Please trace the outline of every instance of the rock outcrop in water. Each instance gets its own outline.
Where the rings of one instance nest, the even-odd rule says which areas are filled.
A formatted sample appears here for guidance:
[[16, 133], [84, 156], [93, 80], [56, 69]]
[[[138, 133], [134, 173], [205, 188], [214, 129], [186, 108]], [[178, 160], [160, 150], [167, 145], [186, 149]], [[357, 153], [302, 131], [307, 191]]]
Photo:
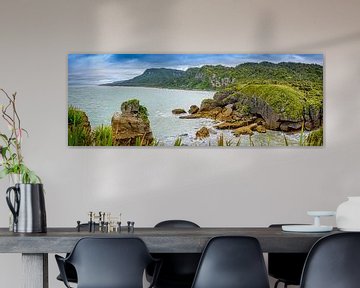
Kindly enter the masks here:
[[194, 114], [198, 112], [199, 111], [199, 107], [195, 105], [191, 105], [188, 111], [189, 114]]
[[144, 145], [150, 145], [153, 141], [153, 135], [151, 130], [146, 107], [142, 106], [137, 99], [133, 99], [122, 103], [121, 108], [121, 112], [115, 112], [111, 120], [112, 132], [112, 140], [114, 146], [126, 146], [139, 144]]
[[183, 109], [181, 108], [177, 108], [172, 110], [172, 114], [178, 115], [179, 114], [184, 114], [187, 112]]
[[202, 139], [206, 138], [210, 136], [210, 132], [208, 128], [204, 127], [203, 127], [197, 131], [196, 134], [196, 139]]

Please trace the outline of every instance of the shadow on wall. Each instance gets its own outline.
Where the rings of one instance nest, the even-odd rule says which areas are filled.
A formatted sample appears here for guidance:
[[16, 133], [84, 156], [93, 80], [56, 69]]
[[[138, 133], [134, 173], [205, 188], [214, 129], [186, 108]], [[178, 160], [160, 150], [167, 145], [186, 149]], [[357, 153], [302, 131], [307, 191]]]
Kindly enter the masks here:
[[[105, 51], [109, 53], [136, 53], [141, 52], [146, 53], [150, 53], [159, 51], [170, 52], [168, 47], [173, 47], [172, 42], [172, 34], [174, 23], [173, 18], [177, 11], [177, 6], [179, 5], [179, 1], [142, 1], [117, 1], [107, 1], [99, 3], [97, 19], [98, 34], [96, 32], [98, 51]], [[162, 8], [158, 10], [159, 2], [163, 2]]]
[[287, 51], [291, 51], [295, 50], [300, 51], [315, 49], [319, 49], [330, 48], [334, 46], [343, 45], [358, 41], [360, 40], [360, 31], [354, 33], [343, 35], [339, 35], [339, 36], [327, 39], [320, 40], [316, 42], [309, 43], [301, 45], [301, 44], [294, 47], [290, 47]]
[[256, 47], [261, 50], [264, 49], [268, 51], [271, 51], [276, 45], [275, 41], [276, 41], [275, 37], [276, 32], [275, 31], [275, 22], [274, 15], [268, 11], [263, 11], [258, 18], [258, 23], [255, 30], [255, 37], [254, 42]]
[[295, 53], [304, 52], [307, 50], [318, 50], [317, 52], [321, 53], [326, 49], [332, 48], [334, 46], [342, 45], [346, 45], [350, 43], [355, 42], [360, 40], [360, 31], [358, 31], [325, 39], [319, 39], [318, 41], [308, 42], [304, 44], [300, 43], [296, 46], [273, 50], [276, 46], [276, 15], [265, 9], [258, 17], [258, 25], [256, 26], [255, 35], [254, 41], [256, 45], [255, 48], [256, 51], [260, 50], [264, 53], [276, 52], [277, 53], [288, 53], [292, 52]]

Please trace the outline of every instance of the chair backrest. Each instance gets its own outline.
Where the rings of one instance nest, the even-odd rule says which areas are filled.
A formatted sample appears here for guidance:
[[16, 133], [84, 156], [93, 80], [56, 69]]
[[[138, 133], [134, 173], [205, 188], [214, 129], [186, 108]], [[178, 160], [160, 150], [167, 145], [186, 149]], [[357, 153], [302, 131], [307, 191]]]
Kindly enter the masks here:
[[78, 288], [88, 288], [92, 287], [111, 288], [143, 288], [143, 274], [145, 269], [153, 260], [149, 253], [145, 244], [140, 238], [82, 238], [77, 243], [67, 260], [70, 263], [75, 267], [78, 279]]
[[324, 237], [314, 244], [306, 261], [301, 281], [301, 288], [356, 288], [360, 287], [360, 233], [356, 232], [350, 232], [348, 233], [339, 233]]
[[[300, 283], [301, 276], [306, 258], [308, 253], [268, 253], [268, 271], [269, 275], [277, 279], [279, 279], [287, 284], [292, 285], [299, 285]], [[271, 224], [268, 228], [281, 228], [282, 225], [295, 225], [293, 224]]]
[[160, 222], [153, 227], [157, 228], [200, 228], [200, 226], [193, 222], [186, 220], [168, 220]]
[[210, 239], [202, 255], [195, 277], [192, 288], [268, 288], [269, 284], [265, 264], [260, 245], [256, 238], [244, 236], [221, 236]]
[[[157, 259], [158, 258], [162, 260], [162, 267], [159, 274], [156, 287], [190, 287], [193, 281], [194, 276], [200, 259], [201, 253], [162, 253], [160, 254], [155, 254]], [[167, 228], [171, 229], [182, 228], [200, 228], [200, 226], [193, 222], [186, 220], [168, 220], [157, 223], [154, 228]], [[150, 275], [153, 272], [148, 271]]]

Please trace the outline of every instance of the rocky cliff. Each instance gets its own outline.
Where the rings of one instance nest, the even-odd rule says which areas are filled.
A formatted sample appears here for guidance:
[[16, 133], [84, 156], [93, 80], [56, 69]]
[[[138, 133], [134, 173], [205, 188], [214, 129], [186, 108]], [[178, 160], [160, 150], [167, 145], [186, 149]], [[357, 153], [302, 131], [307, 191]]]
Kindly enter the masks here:
[[189, 115], [179, 117], [184, 119], [203, 118], [210, 118], [222, 122], [214, 127], [218, 129], [235, 129], [252, 125], [247, 129], [239, 129], [242, 131], [249, 132], [255, 129], [259, 132], [264, 132], [264, 129], [279, 130], [286, 132], [300, 130], [304, 124], [304, 129], [311, 130], [316, 129], [322, 126], [322, 97], [307, 97], [302, 93], [294, 88], [285, 85], [265, 84], [250, 84], [246, 85], [239, 85], [217, 92], [212, 99], [204, 99], [198, 111]]

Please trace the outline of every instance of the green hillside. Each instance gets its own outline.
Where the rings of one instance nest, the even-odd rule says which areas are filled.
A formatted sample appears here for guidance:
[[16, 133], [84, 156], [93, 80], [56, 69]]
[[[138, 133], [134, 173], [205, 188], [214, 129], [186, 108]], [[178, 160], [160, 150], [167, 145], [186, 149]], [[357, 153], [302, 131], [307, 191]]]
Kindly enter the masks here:
[[173, 69], [159, 68], [154, 68], [148, 69], [142, 74], [132, 79], [105, 84], [105, 86], [136, 86], [165, 88], [188, 89], [213, 90], [219, 90], [237, 84], [279, 84], [291, 86], [301, 91], [307, 96], [322, 96], [323, 74], [323, 66], [316, 64], [311, 64], [284, 62], [276, 64], [269, 62], [263, 62], [259, 63], [248, 63], [240, 64], [235, 67], [228, 67], [220, 65], [205, 65], [199, 68], [190, 68], [185, 71]]
[[153, 68], [147, 69], [144, 73], [129, 80], [123, 81], [118, 81], [106, 84], [102, 84], [101, 86], [129, 86], [152, 87], [164, 87], [176, 85], [178, 79], [183, 77], [186, 72], [181, 70], [162, 68]]

